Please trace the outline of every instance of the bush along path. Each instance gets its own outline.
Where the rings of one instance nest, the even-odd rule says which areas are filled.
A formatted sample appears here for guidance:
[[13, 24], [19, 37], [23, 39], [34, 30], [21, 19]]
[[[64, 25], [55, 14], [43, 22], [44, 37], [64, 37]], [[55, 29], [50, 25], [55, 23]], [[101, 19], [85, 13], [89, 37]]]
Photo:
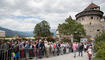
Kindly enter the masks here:
[[97, 52], [95, 58], [92, 60], [105, 60], [105, 31], [104, 31], [100, 33], [95, 37], [95, 52]]

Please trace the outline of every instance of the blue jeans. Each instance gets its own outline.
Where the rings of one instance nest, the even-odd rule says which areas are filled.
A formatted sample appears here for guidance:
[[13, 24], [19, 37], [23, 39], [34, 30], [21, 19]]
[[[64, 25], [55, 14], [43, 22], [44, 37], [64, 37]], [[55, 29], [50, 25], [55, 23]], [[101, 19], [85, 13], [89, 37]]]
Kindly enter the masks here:
[[80, 55], [83, 56], [83, 51], [79, 51], [79, 57]]

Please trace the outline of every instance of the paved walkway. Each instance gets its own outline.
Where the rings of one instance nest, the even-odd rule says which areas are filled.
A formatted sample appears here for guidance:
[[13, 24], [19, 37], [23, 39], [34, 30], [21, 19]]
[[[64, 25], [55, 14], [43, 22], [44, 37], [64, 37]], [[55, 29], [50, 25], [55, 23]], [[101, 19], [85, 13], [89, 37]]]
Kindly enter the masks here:
[[[88, 60], [87, 52], [86, 54], [85, 52], [83, 57], [76, 56], [78, 57], [75, 58], [73, 57], [73, 53], [70, 53], [68, 54], [57, 56], [47, 58], [37, 59], [38, 60]], [[37, 60], [35, 58], [31, 60]], [[78, 53], [77, 52], [77, 54], [78, 54]]]

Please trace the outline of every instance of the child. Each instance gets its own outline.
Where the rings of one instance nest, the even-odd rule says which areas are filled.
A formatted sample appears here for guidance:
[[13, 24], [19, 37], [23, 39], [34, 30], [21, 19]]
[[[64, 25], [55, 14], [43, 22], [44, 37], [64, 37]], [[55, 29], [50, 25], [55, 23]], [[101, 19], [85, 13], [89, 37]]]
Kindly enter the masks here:
[[92, 48], [92, 46], [90, 46], [87, 51], [89, 59], [90, 60], [91, 60], [93, 51]]

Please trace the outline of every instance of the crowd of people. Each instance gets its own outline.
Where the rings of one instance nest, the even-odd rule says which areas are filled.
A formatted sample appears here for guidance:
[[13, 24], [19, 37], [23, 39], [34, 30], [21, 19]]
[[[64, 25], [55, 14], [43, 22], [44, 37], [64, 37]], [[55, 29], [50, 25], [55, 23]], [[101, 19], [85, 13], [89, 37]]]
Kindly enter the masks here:
[[78, 56], [83, 56], [83, 51], [88, 53], [88, 56], [89, 60], [93, 59], [92, 58], [92, 57], [94, 46], [92, 43], [89, 42], [87, 43], [82, 44], [84, 43], [78, 43], [74, 42], [72, 46], [72, 47], [74, 54], [74, 58], [76, 58], [77, 54], [76, 53], [78, 50]]
[[75, 42], [72, 44], [70, 44], [66, 42], [67, 43], [63, 42], [51, 42], [40, 40], [34, 40], [36, 41], [32, 40], [15, 40], [17, 41], [12, 41], [0, 42], [0, 59], [3, 60], [29, 60], [27, 59], [35, 57], [40, 58], [47, 57], [56, 56], [57, 56], [70, 53], [71, 52], [73, 52], [74, 53], [74, 57], [75, 59], [77, 55], [76, 52], [78, 52], [78, 56], [83, 56], [83, 51], [88, 51], [88, 55], [90, 59], [92, 52], [91, 47], [92, 49], [92, 44], [90, 43], [79, 43]]

